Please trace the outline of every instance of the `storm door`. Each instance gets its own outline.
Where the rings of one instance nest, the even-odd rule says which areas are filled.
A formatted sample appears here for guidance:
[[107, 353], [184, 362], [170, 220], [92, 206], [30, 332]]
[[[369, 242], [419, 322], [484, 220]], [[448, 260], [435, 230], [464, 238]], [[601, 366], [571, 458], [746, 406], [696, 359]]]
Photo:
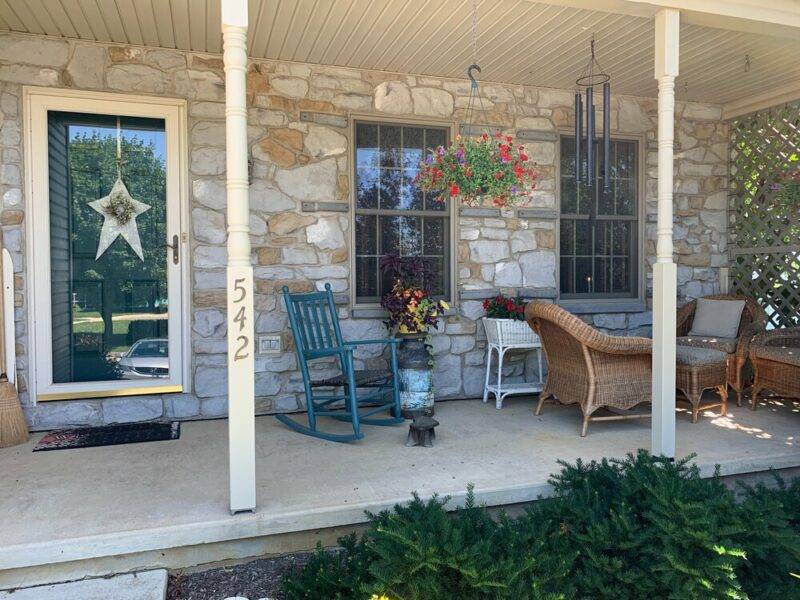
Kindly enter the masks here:
[[46, 110], [47, 168], [47, 195], [35, 199], [38, 213], [34, 252], [45, 253], [48, 260], [37, 260], [36, 280], [45, 284], [36, 288], [37, 318], [37, 347], [37, 395], [39, 400], [94, 396], [159, 393], [182, 390], [181, 280], [182, 256], [179, 187], [169, 180], [181, 177], [174, 170], [166, 118]]

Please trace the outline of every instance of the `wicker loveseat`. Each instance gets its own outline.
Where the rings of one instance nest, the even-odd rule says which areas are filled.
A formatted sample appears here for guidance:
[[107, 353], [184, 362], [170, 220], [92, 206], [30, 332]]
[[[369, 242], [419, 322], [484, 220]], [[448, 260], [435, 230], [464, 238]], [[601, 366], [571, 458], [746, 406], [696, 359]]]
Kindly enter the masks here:
[[609, 416], [591, 417], [600, 408], [627, 410], [643, 402], [651, 402], [651, 357], [652, 341], [646, 338], [608, 336], [594, 329], [575, 316], [555, 304], [533, 301], [527, 306], [525, 314], [527, 321], [540, 337], [548, 364], [547, 379], [535, 412], [540, 414], [544, 401], [553, 396], [562, 404], [579, 404], [583, 414], [581, 437], [586, 436], [589, 422], [594, 421], [649, 417], [650, 414], [619, 414]]
[[779, 329], [763, 332], [754, 338], [750, 347], [750, 355], [754, 367], [755, 377], [752, 390], [751, 407], [755, 410], [757, 406], [759, 393], [764, 389], [786, 398], [800, 398], [800, 327], [785, 329]]
[[727, 377], [729, 386], [737, 392], [737, 403], [741, 406], [742, 392], [752, 380], [752, 370], [748, 359], [751, 340], [755, 335], [764, 330], [766, 322], [766, 316], [763, 310], [755, 300], [744, 296], [719, 294], [704, 297], [711, 300], [740, 300], [745, 302], [736, 338], [721, 338], [698, 336], [689, 336], [693, 323], [697, 301], [693, 299], [678, 310], [676, 322], [677, 344], [682, 345], [714, 349], [725, 352], [728, 357]]

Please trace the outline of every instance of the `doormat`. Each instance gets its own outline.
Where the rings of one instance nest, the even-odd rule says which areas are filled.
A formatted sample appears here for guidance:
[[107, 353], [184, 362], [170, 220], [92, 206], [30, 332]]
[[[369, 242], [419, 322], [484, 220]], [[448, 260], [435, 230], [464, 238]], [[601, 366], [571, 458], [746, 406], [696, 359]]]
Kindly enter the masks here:
[[33, 452], [66, 449], [104, 446], [180, 439], [180, 422], [174, 421], [170, 423], [137, 423], [59, 430], [46, 434], [34, 447]]

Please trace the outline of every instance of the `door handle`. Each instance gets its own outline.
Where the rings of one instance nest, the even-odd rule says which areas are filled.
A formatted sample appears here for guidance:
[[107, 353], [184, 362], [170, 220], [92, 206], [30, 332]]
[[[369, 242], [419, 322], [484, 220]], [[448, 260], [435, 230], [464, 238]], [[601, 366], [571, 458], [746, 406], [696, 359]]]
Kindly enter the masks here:
[[176, 234], [172, 236], [172, 244], [164, 244], [164, 247], [172, 249], [172, 257], [173, 263], [177, 265], [179, 262], [179, 251], [180, 247], [179, 236]]

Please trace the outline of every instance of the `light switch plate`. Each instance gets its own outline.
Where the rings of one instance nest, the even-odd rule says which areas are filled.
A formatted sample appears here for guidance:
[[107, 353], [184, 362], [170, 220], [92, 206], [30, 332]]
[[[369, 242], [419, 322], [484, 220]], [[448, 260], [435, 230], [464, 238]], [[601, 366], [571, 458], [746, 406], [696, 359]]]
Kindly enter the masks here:
[[279, 335], [263, 335], [258, 337], [258, 353], [263, 355], [280, 354], [282, 349], [281, 338]]

